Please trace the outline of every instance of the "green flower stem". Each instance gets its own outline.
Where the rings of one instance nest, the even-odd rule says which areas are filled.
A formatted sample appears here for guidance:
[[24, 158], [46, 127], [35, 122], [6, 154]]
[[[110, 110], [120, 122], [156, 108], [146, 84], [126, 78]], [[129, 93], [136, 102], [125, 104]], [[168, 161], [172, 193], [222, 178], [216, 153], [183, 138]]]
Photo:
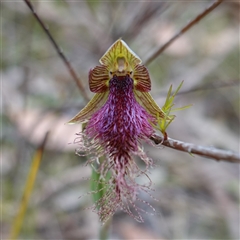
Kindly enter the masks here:
[[[105, 181], [108, 181], [110, 177], [110, 176], [109, 172], [105, 178], [106, 179], [100, 179], [101, 177], [101, 175], [93, 165], [92, 168], [91, 185], [91, 189], [94, 193], [93, 194], [93, 199], [94, 203], [96, 203], [104, 196], [105, 192]], [[106, 222], [102, 226], [100, 230], [99, 237], [100, 240], [106, 240], [108, 239], [109, 231], [111, 224], [111, 218]], [[99, 159], [99, 163], [100, 162], [104, 161], [104, 157], [100, 157]], [[99, 211], [99, 205], [97, 205]]]
[[101, 227], [99, 235], [99, 239], [102, 240], [107, 240], [109, 235], [110, 227], [112, 222], [112, 218], [109, 218], [111, 219], [107, 219], [109, 220]]

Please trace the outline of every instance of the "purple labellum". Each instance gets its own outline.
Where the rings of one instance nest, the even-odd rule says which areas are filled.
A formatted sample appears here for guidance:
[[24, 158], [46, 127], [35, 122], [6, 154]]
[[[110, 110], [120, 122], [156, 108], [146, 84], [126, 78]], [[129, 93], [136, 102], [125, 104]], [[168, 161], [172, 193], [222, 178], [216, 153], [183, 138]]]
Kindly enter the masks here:
[[139, 140], [149, 138], [153, 132], [153, 128], [149, 122], [149, 121], [153, 122], [155, 120], [136, 100], [133, 91], [133, 80], [128, 76], [119, 77], [115, 76], [110, 81], [110, 90], [108, 99], [104, 106], [95, 113], [92, 116], [88, 123], [86, 130], [87, 135], [97, 141], [104, 147], [107, 153], [115, 159], [127, 158], [131, 152], [137, 152]]
[[132, 158], [133, 154], [138, 155], [145, 161], [147, 165], [151, 165], [151, 161], [140, 151], [141, 147], [140, 141], [149, 139], [153, 132], [153, 128], [150, 123], [157, 121], [136, 101], [133, 90], [133, 81], [128, 75], [120, 77], [115, 76], [110, 80], [109, 87], [110, 90], [108, 99], [102, 108], [93, 114], [87, 125], [85, 132], [88, 138], [94, 139], [94, 142], [103, 148], [108, 158], [103, 164], [103, 172], [107, 169], [111, 170], [112, 175], [111, 182], [109, 185], [111, 189], [110, 198], [103, 197], [102, 201], [106, 204], [102, 204], [99, 213], [103, 221], [115, 212], [119, 208], [127, 212], [139, 221], [143, 221], [140, 215], [136, 217], [126, 206], [131, 205], [136, 209], [134, 202], [137, 198], [139, 191], [145, 187], [136, 183], [135, 178], [142, 173]]

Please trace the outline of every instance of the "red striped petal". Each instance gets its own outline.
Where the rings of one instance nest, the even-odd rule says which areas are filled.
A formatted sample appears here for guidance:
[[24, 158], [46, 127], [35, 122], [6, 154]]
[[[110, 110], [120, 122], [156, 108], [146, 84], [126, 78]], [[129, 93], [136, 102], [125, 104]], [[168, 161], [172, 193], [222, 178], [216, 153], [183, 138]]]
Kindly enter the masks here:
[[90, 69], [89, 76], [89, 83], [90, 91], [94, 92], [95, 93], [99, 93], [106, 92], [108, 89], [109, 74], [107, 68], [104, 66], [96, 66], [96, 67], [91, 70]]
[[142, 65], [137, 65], [134, 70], [134, 73], [133, 77], [135, 89], [142, 92], [149, 92], [151, 89], [151, 82], [150, 77], [148, 71], [146, 67]]

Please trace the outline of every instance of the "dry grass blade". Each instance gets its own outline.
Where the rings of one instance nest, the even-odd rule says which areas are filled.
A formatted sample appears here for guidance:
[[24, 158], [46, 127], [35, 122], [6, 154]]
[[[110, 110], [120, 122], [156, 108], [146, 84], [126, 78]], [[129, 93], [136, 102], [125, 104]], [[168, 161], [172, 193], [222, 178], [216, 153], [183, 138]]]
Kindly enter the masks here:
[[32, 165], [29, 172], [25, 186], [21, 202], [19, 207], [18, 212], [14, 220], [11, 231], [10, 239], [17, 239], [20, 232], [24, 217], [33, 188], [34, 184], [36, 178], [40, 163], [42, 159], [43, 154], [47, 139], [49, 135], [49, 132], [47, 132], [43, 140], [41, 145], [39, 146], [34, 155], [32, 161]]
[[184, 27], [176, 34], [167, 42], [162, 46], [154, 53], [145, 61], [145, 65], [148, 65], [155, 59], [167, 48], [177, 39], [184, 33], [186, 32], [193, 26], [197, 23], [209, 13], [224, 1], [225, 0], [217, 0], [201, 13], [197, 16]]
[[43, 22], [34, 9], [33, 6], [29, 0], [24, 0], [27, 5], [36, 19], [43, 29], [53, 45], [61, 59], [62, 59], [68, 70], [71, 76], [72, 76], [85, 100], [89, 102], [89, 98], [80, 80], [74, 70], [70, 63], [56, 42], [46, 26], [45, 26]]

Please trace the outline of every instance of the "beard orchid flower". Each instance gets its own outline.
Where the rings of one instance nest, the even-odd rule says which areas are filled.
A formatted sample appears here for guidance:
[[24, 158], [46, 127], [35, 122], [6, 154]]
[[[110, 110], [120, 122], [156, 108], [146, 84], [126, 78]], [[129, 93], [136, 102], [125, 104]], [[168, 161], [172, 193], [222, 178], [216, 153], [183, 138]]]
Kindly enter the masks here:
[[[68, 123], [83, 123], [85, 127], [83, 131], [79, 134], [79, 151], [86, 151], [94, 153], [95, 158], [91, 158], [91, 164], [95, 159], [98, 166], [98, 171], [101, 176], [99, 181], [105, 182], [105, 190], [102, 196], [95, 204], [94, 210], [99, 214], [101, 220], [104, 222], [120, 208], [134, 217], [138, 221], [143, 221], [139, 209], [135, 203], [141, 190], [147, 191], [148, 186], [137, 183], [136, 178], [142, 175], [146, 175], [147, 168], [151, 166], [152, 162], [143, 151], [142, 142], [146, 141], [150, 143], [149, 139], [158, 127], [158, 120], [166, 118], [166, 114], [154, 101], [149, 92], [151, 89], [151, 80], [147, 68], [141, 64], [141, 60], [128, 46], [123, 40], [119, 39], [110, 47], [100, 60], [100, 65], [90, 70], [89, 75], [89, 86], [91, 91], [95, 94], [88, 104], [74, 117]], [[142, 171], [137, 165], [134, 156], [140, 157], [144, 162], [146, 169]], [[106, 177], [109, 172], [111, 177]]]

